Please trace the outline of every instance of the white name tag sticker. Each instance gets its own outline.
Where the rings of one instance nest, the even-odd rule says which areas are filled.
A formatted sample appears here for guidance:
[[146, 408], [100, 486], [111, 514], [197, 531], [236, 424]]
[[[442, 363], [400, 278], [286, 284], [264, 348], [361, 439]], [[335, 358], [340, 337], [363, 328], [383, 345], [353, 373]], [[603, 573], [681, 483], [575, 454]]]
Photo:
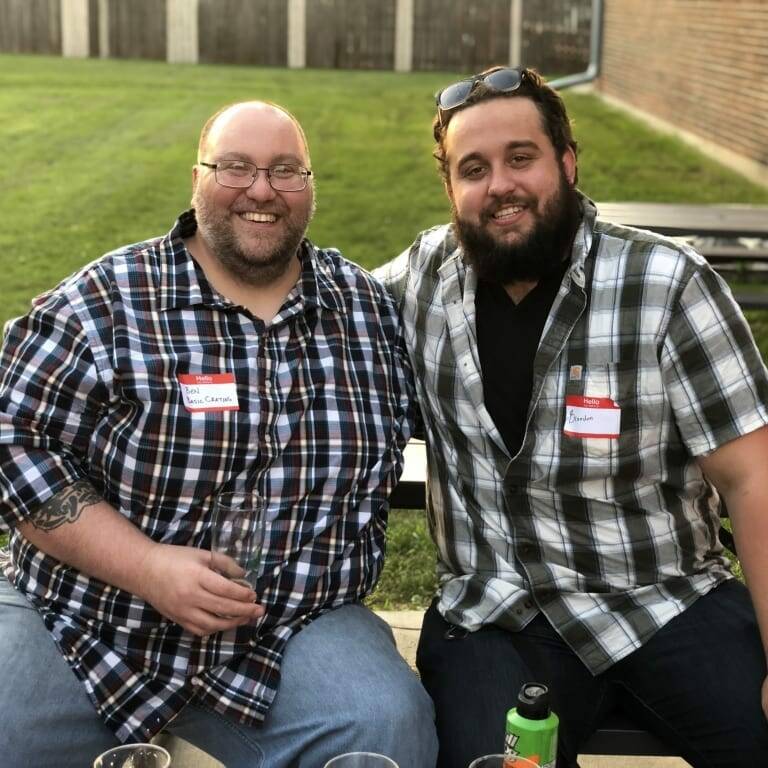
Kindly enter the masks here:
[[569, 395], [566, 399], [565, 423], [563, 431], [565, 435], [573, 437], [608, 438], [618, 438], [620, 433], [620, 419], [621, 409], [612, 399], [603, 397], [592, 397]]
[[183, 402], [189, 412], [211, 412], [234, 411], [239, 410], [234, 374], [229, 372], [220, 374], [184, 374], [178, 376], [181, 387]]

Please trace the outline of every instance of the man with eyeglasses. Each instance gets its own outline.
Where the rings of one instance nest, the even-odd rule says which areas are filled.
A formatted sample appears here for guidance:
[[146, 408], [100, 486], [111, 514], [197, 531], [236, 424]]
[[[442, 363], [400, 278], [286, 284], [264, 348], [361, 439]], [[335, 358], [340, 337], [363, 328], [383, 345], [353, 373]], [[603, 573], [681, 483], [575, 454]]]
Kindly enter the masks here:
[[[439, 595], [425, 615], [416, 664], [436, 706], [441, 768], [464, 768], [473, 757], [502, 749], [505, 719], [523, 683], [535, 680], [550, 687], [552, 709], [560, 716], [559, 767], [574, 766], [580, 749], [617, 698], [694, 766], [734, 768], [763, 764], [768, 754], [766, 647], [768, 643], [768, 517], [763, 510], [768, 481], [768, 374], [742, 314], [725, 284], [696, 252], [669, 239], [599, 220], [595, 205], [577, 190], [576, 146], [562, 99], [532, 70], [495, 68], [441, 90], [433, 127], [438, 164], [451, 205], [452, 224], [425, 231], [406, 252], [378, 272], [400, 304], [428, 446], [428, 513], [438, 552]], [[718, 539], [720, 503], [727, 503], [749, 592], [733, 575]]]
[[[117, 742], [147, 741], [163, 730], [184, 738], [230, 767], [320, 766], [339, 753], [367, 750], [387, 754], [403, 766], [433, 766], [437, 749], [431, 700], [397, 652], [388, 626], [360, 603], [377, 581], [383, 560], [387, 499], [401, 469], [403, 446], [411, 431], [411, 379], [396, 310], [384, 287], [333, 250], [318, 249], [304, 237], [314, 208], [314, 185], [306, 139], [296, 119], [277, 105], [251, 101], [221, 109], [203, 128], [192, 177], [194, 209], [182, 214], [169, 234], [111, 252], [34, 300], [30, 314], [9, 324], [0, 356], [0, 513], [12, 530], [0, 591], [0, 761], [5, 767], [82, 768]], [[212, 505], [218, 491], [243, 487], [258, 493], [266, 503], [265, 560], [255, 591], [226, 578], [211, 567]]]

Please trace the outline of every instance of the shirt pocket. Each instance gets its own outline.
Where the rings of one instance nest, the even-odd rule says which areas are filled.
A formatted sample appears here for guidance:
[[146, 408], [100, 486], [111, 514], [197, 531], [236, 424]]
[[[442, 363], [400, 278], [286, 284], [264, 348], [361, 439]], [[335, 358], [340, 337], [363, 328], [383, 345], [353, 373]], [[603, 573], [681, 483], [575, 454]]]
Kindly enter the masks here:
[[[593, 363], [583, 367], [581, 380], [567, 382], [566, 396], [574, 395], [586, 398], [610, 400], [620, 409], [618, 437], [569, 436], [562, 433], [562, 445], [564, 455], [580, 455], [586, 458], [612, 462], [628, 456], [638, 457], [653, 446], [657, 445], [665, 408], [664, 390], [657, 360], [653, 359], [636, 361], [612, 361]], [[560, 426], [562, 432], [565, 419], [564, 414]]]

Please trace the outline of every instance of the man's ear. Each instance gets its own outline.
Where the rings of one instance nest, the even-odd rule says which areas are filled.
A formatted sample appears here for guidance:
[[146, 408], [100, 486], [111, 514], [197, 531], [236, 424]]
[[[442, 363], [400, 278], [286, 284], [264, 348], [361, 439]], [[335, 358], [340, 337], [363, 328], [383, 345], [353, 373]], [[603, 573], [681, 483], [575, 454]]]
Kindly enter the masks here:
[[451, 185], [450, 181], [450, 177], [446, 177], [443, 182], [445, 191], [450, 201], [453, 203], [453, 194]]
[[575, 152], [571, 147], [568, 147], [562, 155], [562, 165], [567, 179], [570, 185], [574, 187], [575, 181], [577, 164]]

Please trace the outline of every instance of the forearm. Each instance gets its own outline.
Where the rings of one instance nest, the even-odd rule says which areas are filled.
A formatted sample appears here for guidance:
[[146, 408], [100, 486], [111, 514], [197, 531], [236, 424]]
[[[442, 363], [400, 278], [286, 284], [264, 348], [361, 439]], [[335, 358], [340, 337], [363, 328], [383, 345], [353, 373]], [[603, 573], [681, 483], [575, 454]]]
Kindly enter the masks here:
[[155, 607], [162, 615], [193, 633], [201, 636], [247, 624], [263, 615], [263, 608], [254, 604], [255, 594], [251, 589], [238, 584], [212, 570], [210, 552], [193, 547], [166, 545], [154, 542], [100, 497], [87, 482], [77, 482], [48, 501], [26, 522], [18, 526], [21, 534], [45, 553], [91, 576], [136, 595]]
[[759, 625], [763, 645], [768, 658], [768, 569], [766, 565], [766, 553], [768, 549], [768, 517], [765, 513], [765, 492], [768, 487], [768, 427], [763, 427], [725, 444], [708, 456], [699, 458], [699, 463], [705, 474], [714, 484], [725, 501], [733, 526], [733, 531], [738, 553]]
[[733, 522], [733, 531], [739, 558], [755, 611], [759, 626], [763, 645], [768, 660], [768, 569], [766, 565], [766, 553], [768, 553], [768, 517], [765, 513], [764, 503], [755, 495], [752, 499], [735, 497], [728, 500], [728, 509]]
[[63, 490], [40, 507], [27, 522], [20, 524], [17, 530], [36, 547], [52, 557], [106, 583], [144, 597], [141, 576], [143, 572], [142, 564], [156, 544], [109, 504], [103, 500], [88, 482], [80, 481]]

